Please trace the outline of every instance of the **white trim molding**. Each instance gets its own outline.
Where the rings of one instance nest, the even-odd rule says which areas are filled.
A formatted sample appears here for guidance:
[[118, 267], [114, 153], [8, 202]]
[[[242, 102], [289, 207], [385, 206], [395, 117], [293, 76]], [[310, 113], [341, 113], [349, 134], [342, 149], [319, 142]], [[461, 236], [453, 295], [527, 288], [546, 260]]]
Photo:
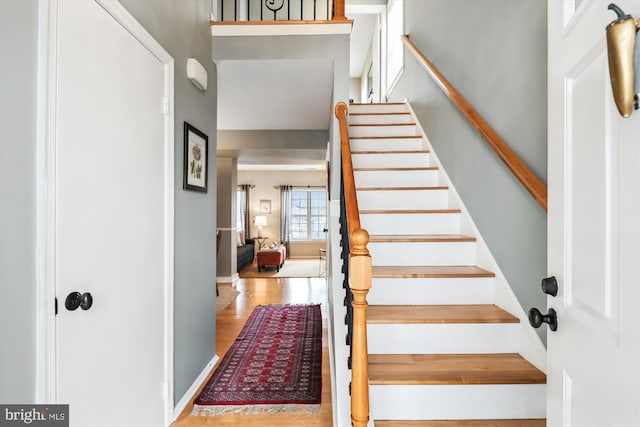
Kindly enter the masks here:
[[176, 421], [177, 419], [193, 398], [201, 386], [207, 379], [220, 359], [216, 353], [214, 356], [207, 364], [196, 378], [192, 384], [175, 406], [173, 413], [173, 421]]

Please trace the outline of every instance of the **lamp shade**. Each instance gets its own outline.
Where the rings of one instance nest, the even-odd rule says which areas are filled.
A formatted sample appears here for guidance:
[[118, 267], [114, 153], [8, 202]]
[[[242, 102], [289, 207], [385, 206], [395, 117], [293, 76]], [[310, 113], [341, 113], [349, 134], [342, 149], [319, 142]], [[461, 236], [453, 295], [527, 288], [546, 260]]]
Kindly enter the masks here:
[[256, 226], [266, 226], [267, 224], [267, 220], [266, 216], [256, 216], [255, 218], [255, 222], [254, 222]]

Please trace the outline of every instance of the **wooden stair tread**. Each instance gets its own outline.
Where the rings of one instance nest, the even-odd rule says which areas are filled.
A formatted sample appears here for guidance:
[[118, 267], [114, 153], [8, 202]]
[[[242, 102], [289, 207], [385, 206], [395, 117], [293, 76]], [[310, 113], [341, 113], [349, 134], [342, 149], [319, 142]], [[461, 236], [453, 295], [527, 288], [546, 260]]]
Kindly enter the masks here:
[[428, 186], [424, 187], [362, 187], [356, 188], [356, 191], [390, 191], [407, 190], [405, 191], [412, 190], [448, 190], [448, 186]]
[[483, 277], [495, 277], [494, 273], [476, 266], [372, 266], [372, 278], [460, 278]]
[[359, 139], [391, 139], [422, 139], [422, 136], [417, 135], [417, 136], [412, 135], [406, 136], [408, 135], [398, 135], [396, 136], [358, 136], [360, 137], [350, 136], [349, 138], [350, 140]]
[[365, 113], [349, 113], [349, 116], [365, 116], [369, 115], [373, 116], [382, 115], [408, 115], [411, 113], [409, 112], [369, 112]]
[[414, 123], [373, 123], [353, 124], [349, 124], [350, 127], [372, 127], [393, 126], [416, 126], [416, 125], [415, 121]]
[[370, 305], [367, 309], [367, 324], [460, 324], [493, 323], [519, 323], [519, 318], [493, 304], [467, 304], [465, 305]]
[[498, 420], [396, 420], [376, 420], [374, 424], [377, 427], [546, 427], [546, 419], [500, 419]]
[[455, 385], [478, 384], [546, 384], [546, 375], [518, 354], [512, 353], [500, 353], [498, 354], [372, 354], [368, 355], [369, 363], [369, 377], [371, 385]]
[[437, 234], [433, 234], [429, 235], [370, 235], [369, 242], [375, 242], [379, 243], [388, 242], [392, 243], [403, 242], [475, 242], [476, 238], [472, 236], [461, 235]]
[[427, 154], [431, 151], [427, 150], [361, 150], [359, 151], [351, 151], [351, 155], [368, 154]]
[[434, 170], [438, 170], [439, 168], [435, 166], [429, 167], [388, 167], [366, 168], [353, 168], [353, 171], [409, 171], [421, 171]]
[[442, 209], [420, 210], [414, 210], [409, 209], [405, 210], [361, 210], [358, 212], [362, 215], [371, 214], [436, 214], [457, 213], [461, 213], [461, 209]]
[[372, 106], [391, 105], [406, 105], [406, 103], [404, 102], [380, 102], [374, 103], [376, 102], [366, 103], [358, 103], [352, 102], [354, 103], [349, 103], [349, 105], [364, 106]]

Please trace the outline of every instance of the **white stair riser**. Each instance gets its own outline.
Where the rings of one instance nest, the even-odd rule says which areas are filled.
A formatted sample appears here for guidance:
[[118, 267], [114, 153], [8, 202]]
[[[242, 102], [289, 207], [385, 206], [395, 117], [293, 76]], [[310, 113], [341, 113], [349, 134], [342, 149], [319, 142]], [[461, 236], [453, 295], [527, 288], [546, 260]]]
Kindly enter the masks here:
[[350, 114], [348, 119], [349, 125], [358, 124], [384, 124], [413, 123], [413, 117], [409, 114], [378, 114], [356, 115]]
[[376, 153], [374, 154], [352, 154], [352, 162], [354, 168], [396, 167], [431, 167], [430, 158], [428, 153], [410, 153], [406, 154], [402, 153], [394, 153], [384, 154]]
[[475, 242], [399, 242], [387, 243], [369, 242], [368, 247], [372, 260], [372, 265], [377, 266], [448, 266], [471, 265], [475, 264]]
[[385, 419], [407, 420], [412, 419], [430, 419], [437, 420], [460, 419], [501, 419], [546, 418], [546, 386], [541, 384], [502, 384], [500, 385], [466, 385], [392, 386], [370, 385], [370, 398], [371, 418], [380, 420]]
[[370, 138], [356, 139], [350, 139], [350, 143], [351, 151], [408, 151], [423, 150], [423, 142], [422, 138], [409, 137], [411, 138], [390, 138], [374, 139]]
[[488, 304], [493, 302], [493, 296], [494, 278], [489, 277], [485, 278], [373, 278], [372, 287], [367, 297], [368, 303], [372, 305], [434, 305], [457, 304]]
[[396, 190], [398, 191], [385, 190], [357, 191], [358, 206], [360, 210], [375, 210], [394, 209], [398, 210], [405, 209], [444, 209], [448, 208], [448, 189], [438, 189], [436, 190]]
[[391, 137], [400, 136], [419, 136], [417, 126], [413, 125], [391, 125], [389, 126], [349, 126], [349, 137], [382, 137], [387, 136]]
[[460, 234], [460, 215], [459, 213], [399, 214], [361, 214], [361, 227], [367, 230], [370, 234], [391, 235], [426, 234]]
[[407, 104], [359, 104], [361, 105], [350, 104], [348, 107], [348, 113], [382, 113], [405, 112], [409, 111]]
[[367, 328], [368, 338], [368, 354], [466, 354], [489, 353], [516, 353], [518, 341], [518, 324], [502, 324], [368, 324]]
[[428, 169], [426, 170], [385, 170], [363, 171], [354, 171], [355, 182], [357, 187], [404, 187], [427, 186], [437, 186], [439, 183], [439, 171]]

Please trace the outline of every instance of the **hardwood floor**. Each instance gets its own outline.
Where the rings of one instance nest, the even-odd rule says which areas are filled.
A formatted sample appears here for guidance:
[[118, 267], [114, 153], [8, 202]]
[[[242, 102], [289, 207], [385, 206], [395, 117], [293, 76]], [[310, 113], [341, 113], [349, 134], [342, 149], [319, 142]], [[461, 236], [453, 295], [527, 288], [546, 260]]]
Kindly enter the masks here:
[[328, 427], [333, 425], [327, 330], [327, 292], [325, 278], [301, 278], [261, 279], [240, 279], [235, 286], [241, 293], [234, 302], [227, 307], [217, 316], [216, 339], [216, 353], [222, 359], [235, 340], [253, 309], [259, 304], [282, 304], [321, 303], [323, 318], [322, 391], [320, 411], [317, 415], [239, 415], [233, 414], [221, 416], [190, 416], [194, 404], [188, 405], [172, 426], [178, 427], [226, 425], [243, 426], [276, 426], [281, 427], [296, 426], [323, 426]]

